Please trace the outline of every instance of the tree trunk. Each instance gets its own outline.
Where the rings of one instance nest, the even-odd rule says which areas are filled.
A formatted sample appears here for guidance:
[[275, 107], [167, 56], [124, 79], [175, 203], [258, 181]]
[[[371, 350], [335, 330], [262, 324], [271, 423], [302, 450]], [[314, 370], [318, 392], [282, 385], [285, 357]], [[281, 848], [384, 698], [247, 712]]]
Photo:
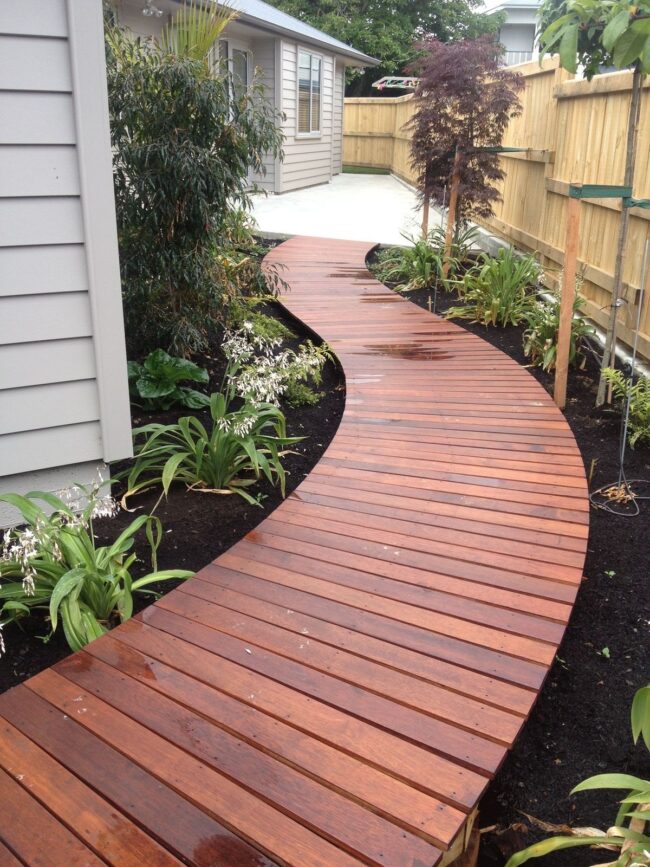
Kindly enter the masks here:
[[[617, 247], [614, 277], [609, 318], [607, 328], [605, 346], [601, 366], [601, 373], [596, 402], [596, 406], [600, 406], [604, 403], [606, 394], [606, 381], [602, 374], [602, 370], [613, 365], [615, 361], [615, 337], [618, 309], [622, 286], [623, 260], [626, 245], [629, 223], [629, 208], [622, 207]], [[636, 146], [641, 98], [641, 92], [643, 76], [638, 63], [634, 70], [631, 98], [628, 120], [624, 185], [629, 187], [633, 186]]]
[[443, 276], [447, 278], [450, 265], [450, 261], [453, 245], [453, 238], [458, 208], [458, 196], [461, 177], [461, 152], [459, 147], [457, 146], [453, 165], [447, 221], [443, 265]]

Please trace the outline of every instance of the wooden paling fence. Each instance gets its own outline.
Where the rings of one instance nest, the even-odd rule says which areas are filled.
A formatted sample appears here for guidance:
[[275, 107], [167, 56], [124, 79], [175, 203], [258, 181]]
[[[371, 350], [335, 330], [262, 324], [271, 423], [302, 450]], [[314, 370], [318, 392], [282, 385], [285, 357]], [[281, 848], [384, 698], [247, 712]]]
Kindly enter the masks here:
[[[558, 66], [557, 58], [548, 58], [541, 67], [537, 60], [515, 67], [525, 77], [525, 88], [521, 94], [523, 112], [510, 122], [503, 145], [530, 148], [527, 153], [508, 153], [500, 156], [506, 176], [501, 186], [502, 201], [496, 204], [494, 217], [481, 224], [521, 248], [538, 252], [552, 282], [562, 267], [569, 183], [623, 184], [627, 120], [631, 86], [631, 73], [619, 72], [595, 77], [591, 82], [576, 80]], [[410, 161], [410, 137], [404, 126], [415, 111], [413, 95], [392, 98], [349, 98], [345, 100], [344, 128], [344, 164], [385, 168], [407, 181], [414, 181]], [[606, 323], [612, 288], [620, 207], [616, 199], [584, 200], [579, 255], [586, 314], [603, 327]], [[624, 272], [624, 291], [617, 329], [619, 338], [630, 346], [637, 317], [644, 242], [650, 235], [650, 211], [632, 208]], [[650, 198], [650, 81], [646, 81], [642, 101], [633, 192], [636, 198]], [[650, 292], [645, 292], [638, 349], [645, 358], [650, 358]]]

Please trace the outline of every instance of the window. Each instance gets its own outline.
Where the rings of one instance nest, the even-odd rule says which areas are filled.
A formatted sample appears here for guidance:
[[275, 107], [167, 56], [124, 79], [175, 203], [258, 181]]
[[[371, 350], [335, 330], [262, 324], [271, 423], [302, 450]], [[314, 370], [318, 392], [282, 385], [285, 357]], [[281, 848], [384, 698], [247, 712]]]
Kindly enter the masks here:
[[322, 61], [320, 57], [304, 51], [299, 51], [298, 80], [298, 134], [311, 134], [320, 132], [321, 112], [321, 87]]

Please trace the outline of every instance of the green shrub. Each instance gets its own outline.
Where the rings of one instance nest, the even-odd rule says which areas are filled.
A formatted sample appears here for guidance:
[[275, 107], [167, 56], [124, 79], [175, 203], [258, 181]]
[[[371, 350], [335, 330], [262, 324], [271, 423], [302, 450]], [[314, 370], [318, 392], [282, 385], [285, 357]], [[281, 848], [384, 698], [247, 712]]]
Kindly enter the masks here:
[[248, 206], [249, 168], [263, 172], [263, 154], [280, 155], [282, 135], [278, 128], [280, 116], [265, 98], [262, 84], [256, 80], [248, 90], [234, 88], [226, 72], [210, 73], [205, 60], [179, 57], [149, 41], [134, 40], [113, 27], [107, 35], [107, 67], [115, 191], [127, 341], [131, 354], [160, 347], [181, 356], [206, 348], [212, 323], [225, 318], [232, 294], [239, 286], [224, 279], [224, 270], [215, 255], [227, 234], [235, 231], [229, 211]]
[[[611, 867], [647, 867], [650, 863], [650, 837], [647, 832], [647, 826], [650, 821], [650, 781], [625, 774], [601, 774], [585, 780], [574, 788], [571, 794], [585, 791], [606, 789], [627, 790], [629, 794], [620, 801], [620, 806], [612, 827], [605, 831], [592, 828], [576, 828], [573, 836], [560, 836], [541, 841], [514, 855], [508, 861], [505, 867], [517, 867], [534, 858], [538, 858], [564, 849], [588, 846], [601, 846], [614, 851], [619, 850], [620, 854], [616, 860], [606, 862]], [[631, 712], [632, 735], [635, 744], [642, 738], [647, 749], [650, 750], [650, 685], [638, 690], [634, 696]]]
[[142, 363], [130, 361], [128, 365], [128, 373], [131, 395], [140, 400], [142, 408], [149, 411], [156, 410], [166, 410], [175, 405], [181, 405], [193, 409], [200, 409], [209, 405], [209, 396], [179, 383], [186, 381], [207, 384], [209, 380], [208, 372], [204, 369], [186, 359], [170, 356], [161, 348], [149, 354]]
[[[532, 365], [542, 367], [546, 372], [555, 369], [560, 315], [560, 298], [556, 294], [551, 300], [538, 299], [525, 316], [527, 327], [523, 336], [524, 354], [531, 359]], [[580, 297], [576, 296], [574, 301], [569, 354], [569, 363], [574, 366], [583, 358], [582, 347], [585, 339], [594, 333], [594, 329], [586, 324], [580, 316], [584, 303]]]
[[441, 251], [431, 245], [428, 240], [422, 238], [418, 239], [405, 236], [411, 245], [403, 248], [394, 248], [389, 255], [383, 256], [375, 267], [375, 271], [381, 282], [397, 283], [396, 291], [405, 292], [431, 288], [443, 280], [443, 256]]
[[465, 274], [460, 290], [461, 304], [448, 310], [445, 317], [468, 319], [488, 325], [517, 325], [524, 321], [533, 308], [535, 301], [529, 290], [537, 284], [540, 274], [540, 268], [535, 258], [530, 255], [520, 256], [511, 248], [501, 248], [495, 258], [482, 253], [477, 265]]
[[650, 443], [650, 378], [641, 375], [635, 380], [626, 378], [620, 370], [604, 369], [603, 374], [607, 382], [611, 384], [613, 395], [625, 404], [629, 396], [630, 402], [630, 407], [628, 427], [628, 436], [629, 444], [633, 447], [638, 443]]
[[253, 505], [259, 502], [246, 490], [264, 476], [270, 483], [279, 484], [284, 496], [286, 474], [281, 462], [286, 447], [302, 439], [287, 436], [284, 414], [274, 405], [246, 403], [234, 410], [226, 395], [217, 393], [210, 397], [211, 427], [210, 431], [195, 417], [183, 417], [174, 425], [150, 424], [134, 430], [136, 445], [135, 461], [127, 479], [127, 498], [156, 486], [162, 486], [162, 497], [167, 495], [173, 482], [182, 482], [192, 491], [221, 494], [237, 493]]
[[[176, 578], [187, 578], [193, 573], [183, 570], [157, 571], [156, 553], [162, 537], [162, 529], [159, 519], [142, 514], [109, 546], [97, 547], [93, 527], [93, 518], [113, 516], [117, 507], [110, 497], [98, 498], [96, 489], [90, 492], [80, 488], [78, 493], [88, 500], [86, 506], [77, 513], [81, 505], [44, 492], [33, 492], [26, 495], [3, 494], [0, 500], [18, 508], [27, 527], [5, 531], [0, 565], [1, 627], [28, 614], [34, 609], [49, 611], [51, 634], [57, 629], [60, 618], [66, 639], [72, 650], [77, 650], [103, 634], [113, 625], [130, 617], [133, 610], [133, 595], [155, 582]], [[135, 535], [142, 528], [145, 532], [150, 547], [152, 572], [135, 580], [130, 573], [137, 559], [133, 548]], [[38, 500], [53, 511], [48, 515], [38, 504]]]

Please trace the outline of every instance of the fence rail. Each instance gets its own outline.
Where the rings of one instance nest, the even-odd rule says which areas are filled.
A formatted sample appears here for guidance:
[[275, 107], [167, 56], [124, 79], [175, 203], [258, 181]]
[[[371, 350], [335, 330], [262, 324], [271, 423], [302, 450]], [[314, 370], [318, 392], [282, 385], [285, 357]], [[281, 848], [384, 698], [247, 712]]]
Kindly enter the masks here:
[[[496, 204], [494, 217], [481, 223], [489, 230], [524, 249], [538, 252], [552, 282], [562, 267], [569, 183], [623, 184], [627, 119], [631, 88], [631, 72], [618, 72], [595, 77], [591, 82], [576, 80], [558, 66], [557, 58], [549, 58], [541, 65], [536, 60], [516, 68], [525, 77], [521, 116], [512, 119], [504, 137], [504, 145], [529, 148], [527, 152], [501, 155], [506, 176], [500, 187], [502, 199]], [[403, 127], [413, 115], [415, 101], [412, 95], [391, 98], [349, 98], [345, 100], [344, 128], [344, 164], [386, 168], [409, 183], [415, 178], [410, 163], [410, 137]], [[579, 255], [587, 314], [603, 327], [608, 317], [613, 280], [620, 206], [617, 200], [584, 200]], [[644, 243], [650, 236], [650, 211], [632, 209], [624, 269], [623, 303], [619, 312], [618, 332], [620, 339], [630, 345], [636, 320]], [[650, 198], [650, 81], [646, 81], [642, 99], [634, 189], [635, 198]], [[650, 360], [650, 291], [645, 292], [638, 351]]]

